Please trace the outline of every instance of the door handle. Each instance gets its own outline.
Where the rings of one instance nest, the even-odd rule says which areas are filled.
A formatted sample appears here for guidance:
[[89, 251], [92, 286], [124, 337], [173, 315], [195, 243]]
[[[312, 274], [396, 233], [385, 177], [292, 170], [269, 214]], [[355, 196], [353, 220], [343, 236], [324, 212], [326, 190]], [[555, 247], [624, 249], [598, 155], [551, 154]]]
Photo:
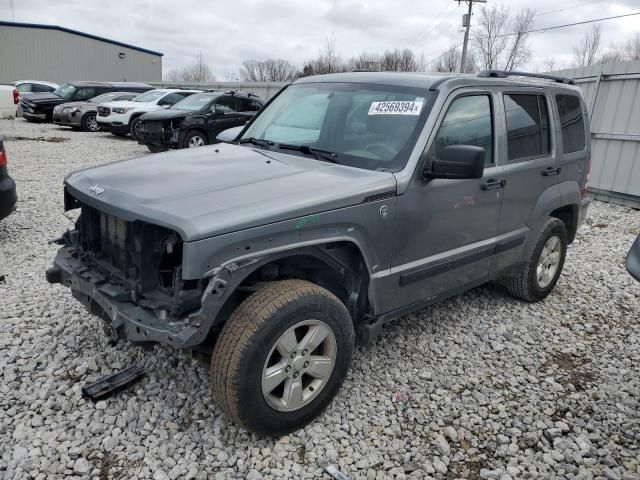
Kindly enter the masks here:
[[543, 176], [548, 176], [557, 175], [561, 172], [561, 168], [559, 167], [552, 167], [550, 166], [541, 172]]
[[482, 190], [491, 190], [495, 189], [502, 188], [506, 185], [506, 180], [504, 179], [496, 180], [498, 179], [489, 179], [481, 186]]

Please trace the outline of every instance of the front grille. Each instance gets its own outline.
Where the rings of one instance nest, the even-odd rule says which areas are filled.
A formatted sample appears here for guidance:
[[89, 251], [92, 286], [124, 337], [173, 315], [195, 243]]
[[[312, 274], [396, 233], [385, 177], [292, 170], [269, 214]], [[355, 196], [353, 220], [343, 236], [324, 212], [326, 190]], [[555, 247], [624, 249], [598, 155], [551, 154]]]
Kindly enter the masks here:
[[118, 269], [125, 271], [128, 263], [127, 243], [128, 239], [128, 222], [100, 211], [100, 249], [105, 258]]
[[109, 107], [100, 106], [97, 107], [98, 116], [107, 116], [110, 114], [111, 110]]

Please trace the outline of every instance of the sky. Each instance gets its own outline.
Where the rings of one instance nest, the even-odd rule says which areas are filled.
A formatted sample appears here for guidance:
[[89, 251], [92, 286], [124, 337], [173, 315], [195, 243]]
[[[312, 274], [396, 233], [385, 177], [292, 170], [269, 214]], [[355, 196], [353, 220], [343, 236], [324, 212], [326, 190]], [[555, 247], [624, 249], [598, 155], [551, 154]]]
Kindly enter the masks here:
[[[466, 10], [465, 4], [452, 0], [183, 0], [128, 0], [65, 0], [61, 2], [48, 0], [0, 0], [0, 20], [12, 21], [11, 2], [16, 22], [52, 24], [74, 29], [164, 53], [163, 72], [192, 63], [199, 51], [219, 80], [235, 79], [243, 61], [249, 59], [283, 58], [300, 67], [308, 60], [316, 56], [327, 38], [333, 37], [339, 52], [344, 59], [364, 51], [381, 52], [387, 49], [410, 48], [428, 60], [434, 59], [449, 47], [462, 42], [461, 16]], [[541, 28], [640, 11], [640, 0], [502, 0], [514, 14], [522, 9], [535, 7], [536, 14], [534, 28]], [[533, 54], [525, 68], [542, 71], [546, 59], [553, 58], [558, 68], [571, 66], [572, 48], [592, 25], [581, 25], [530, 35], [530, 47]], [[603, 46], [624, 42], [640, 31], [640, 15], [601, 22]], [[474, 9], [480, 9], [484, 5], [499, 5], [501, 0], [488, 0], [487, 4], [474, 4]], [[471, 24], [472, 31], [477, 19], [476, 15]]]

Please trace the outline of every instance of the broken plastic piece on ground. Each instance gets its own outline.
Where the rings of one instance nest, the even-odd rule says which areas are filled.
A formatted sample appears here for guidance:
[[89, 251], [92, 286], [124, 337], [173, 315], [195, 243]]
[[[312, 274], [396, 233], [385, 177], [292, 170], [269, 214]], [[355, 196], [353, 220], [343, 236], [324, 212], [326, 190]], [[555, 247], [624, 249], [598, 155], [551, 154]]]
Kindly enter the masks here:
[[393, 394], [392, 401], [395, 403], [399, 403], [403, 404], [408, 402], [409, 400], [409, 396], [407, 393], [398, 391]]
[[83, 387], [82, 392], [83, 396], [89, 398], [94, 401], [97, 401], [106, 398], [115, 392], [123, 389], [137, 381], [145, 375], [144, 367], [134, 364], [120, 371], [100, 379]]
[[324, 468], [326, 472], [330, 475], [336, 480], [349, 480], [349, 477], [348, 477], [344, 474], [338, 470], [337, 466], [336, 466], [332, 464], [327, 464]]

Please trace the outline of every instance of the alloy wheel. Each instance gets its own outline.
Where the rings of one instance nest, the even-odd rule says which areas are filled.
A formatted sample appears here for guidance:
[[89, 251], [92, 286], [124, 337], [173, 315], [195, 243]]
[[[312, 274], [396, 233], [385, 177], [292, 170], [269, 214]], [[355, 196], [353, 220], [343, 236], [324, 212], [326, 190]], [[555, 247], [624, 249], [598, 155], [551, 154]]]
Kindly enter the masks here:
[[295, 411], [310, 403], [324, 387], [329, 379], [335, 365], [337, 352], [337, 342], [334, 334], [327, 324], [319, 320], [306, 320], [296, 324], [284, 332], [278, 339], [267, 357], [262, 374], [262, 390], [264, 398], [271, 407], [279, 411]]
[[562, 243], [559, 237], [554, 235], [547, 240], [541, 252], [536, 271], [536, 276], [539, 287], [545, 289], [553, 280], [558, 270], [561, 258]]
[[188, 146], [189, 148], [200, 147], [205, 145], [204, 139], [202, 137], [195, 135], [189, 139]]

